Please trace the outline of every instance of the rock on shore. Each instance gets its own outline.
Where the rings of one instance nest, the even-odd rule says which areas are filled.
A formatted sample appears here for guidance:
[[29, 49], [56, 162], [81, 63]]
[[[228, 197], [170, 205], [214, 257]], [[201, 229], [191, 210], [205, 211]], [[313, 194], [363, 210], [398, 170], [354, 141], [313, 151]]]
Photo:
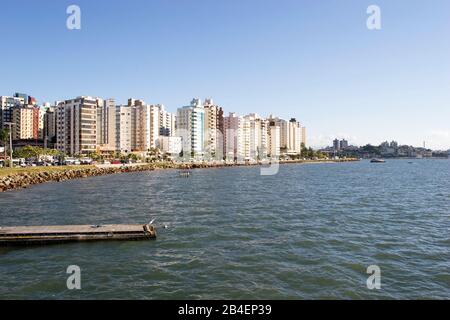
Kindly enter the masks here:
[[74, 179], [76, 179], [97, 176], [127, 172], [135, 172], [155, 170], [155, 167], [151, 165], [144, 165], [140, 166], [115, 167], [103, 168], [92, 168], [70, 169], [58, 171], [48, 171], [16, 173], [4, 177], [0, 177], [0, 192], [16, 189], [25, 188], [32, 185], [49, 182], [59, 182]]
[[[56, 171], [49, 170], [47, 171], [37, 171], [19, 172], [6, 176], [0, 177], [0, 192], [4, 192], [10, 190], [25, 188], [32, 185], [50, 182], [59, 182], [74, 179], [121, 173], [151, 171], [158, 169], [187, 169], [216, 168], [236, 166], [260, 165], [258, 164], [214, 164], [206, 163], [186, 164], [164, 163], [156, 163], [152, 164], [148, 164], [124, 166], [91, 167], [71, 169], [67, 168]], [[284, 161], [280, 163], [297, 163], [320, 162], [341, 162], [356, 161], [356, 159], [348, 159], [350, 160], [336, 161]]]
[[121, 173], [137, 172], [152, 171], [158, 169], [190, 169], [214, 167], [219, 167], [219, 165], [197, 164], [188, 165], [167, 163], [159, 163], [157, 164], [148, 164], [129, 166], [91, 167], [76, 169], [67, 168], [66, 170], [54, 171], [38, 171], [20, 172], [9, 175], [8, 176], [0, 177], [0, 192], [4, 192], [10, 190], [25, 188], [29, 186], [49, 182], [58, 182], [75, 179], [106, 175]]

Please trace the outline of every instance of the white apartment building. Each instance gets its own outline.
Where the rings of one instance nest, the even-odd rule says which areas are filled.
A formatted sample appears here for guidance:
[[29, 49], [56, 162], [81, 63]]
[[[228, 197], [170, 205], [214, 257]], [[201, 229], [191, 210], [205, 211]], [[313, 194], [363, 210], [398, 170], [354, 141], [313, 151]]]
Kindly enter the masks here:
[[176, 137], [160, 136], [159, 141], [159, 147], [163, 153], [170, 154], [170, 155], [175, 157], [179, 155], [181, 153], [182, 149], [182, 138], [180, 137]]
[[243, 120], [243, 118], [239, 116], [235, 113], [229, 113], [229, 115], [224, 118], [224, 130], [223, 134], [224, 140], [224, 149], [225, 157], [227, 161], [232, 161], [237, 159], [239, 146], [238, 141], [238, 135], [239, 129]]
[[56, 132], [56, 148], [60, 151], [66, 153], [67, 155], [88, 154], [96, 152], [97, 140], [97, 110], [100, 99], [87, 96], [82, 96], [71, 100], [67, 100], [58, 104], [56, 111]]
[[176, 118], [175, 114], [166, 111], [164, 105], [157, 104], [159, 105], [155, 105], [159, 108], [160, 116], [159, 124], [160, 130], [159, 135], [162, 136], [171, 136], [175, 135]]
[[306, 127], [301, 127], [301, 142], [305, 147], [307, 144], [306, 128]]
[[121, 105], [115, 107], [115, 126], [114, 130], [116, 134], [115, 139], [115, 151], [126, 154], [131, 152], [133, 150], [136, 143], [135, 124], [136, 123], [135, 118], [136, 114], [135, 107]]
[[25, 101], [25, 97], [21, 94], [20, 96], [16, 94], [17, 95], [13, 97], [7, 96], [0, 96], [0, 128], [8, 127], [4, 124], [9, 122], [9, 123], [13, 122], [13, 108], [15, 107], [19, 107], [23, 106], [29, 102]]
[[269, 134], [267, 128], [267, 121], [258, 115], [253, 113], [242, 117], [239, 122], [238, 139], [238, 158], [248, 161], [251, 161], [266, 158], [268, 151], [268, 138]]
[[204, 122], [205, 112], [200, 99], [193, 99], [190, 105], [177, 109], [176, 128], [176, 136], [182, 137], [183, 155], [185, 158], [198, 157], [202, 157], [204, 153]]
[[296, 121], [297, 120], [293, 118], [288, 122], [287, 139], [287, 153], [290, 154], [300, 154], [301, 152], [301, 145], [302, 141], [301, 139], [302, 133], [302, 129], [300, 123]]

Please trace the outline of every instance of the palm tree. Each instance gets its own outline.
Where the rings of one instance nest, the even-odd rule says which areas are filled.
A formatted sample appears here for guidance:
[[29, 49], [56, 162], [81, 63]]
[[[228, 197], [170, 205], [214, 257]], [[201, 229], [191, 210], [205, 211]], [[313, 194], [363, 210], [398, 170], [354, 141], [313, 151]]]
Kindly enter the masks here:
[[4, 164], [6, 164], [6, 147], [8, 142], [9, 134], [9, 130], [5, 128], [6, 129], [0, 129], [0, 142], [3, 142], [4, 148]]

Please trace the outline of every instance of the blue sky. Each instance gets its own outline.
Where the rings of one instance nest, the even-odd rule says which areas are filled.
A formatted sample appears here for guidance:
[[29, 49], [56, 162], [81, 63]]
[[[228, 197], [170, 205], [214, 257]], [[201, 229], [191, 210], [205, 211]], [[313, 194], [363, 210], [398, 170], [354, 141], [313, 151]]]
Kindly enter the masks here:
[[[0, 33], [2, 41], [0, 95], [10, 95], [17, 91], [31, 94], [41, 102], [59, 100], [82, 95], [113, 97], [121, 104], [129, 97], [142, 98], [149, 103], [164, 103], [171, 112], [188, 103], [194, 97], [213, 97], [227, 112], [273, 114], [286, 118], [295, 117], [307, 127], [310, 145], [317, 146], [330, 144], [333, 137], [345, 137], [355, 144], [378, 143], [391, 138], [406, 144], [422, 145], [424, 140], [433, 148], [450, 148], [450, 0], [397, 0], [393, 1], [367, 0], [132, 0], [126, 1], [2, 0], [1, 6]], [[82, 15], [82, 30], [69, 31], [66, 27], [66, 7], [72, 4], [80, 5]], [[382, 12], [382, 30], [370, 31], [366, 28], [367, 6], [377, 4]]]

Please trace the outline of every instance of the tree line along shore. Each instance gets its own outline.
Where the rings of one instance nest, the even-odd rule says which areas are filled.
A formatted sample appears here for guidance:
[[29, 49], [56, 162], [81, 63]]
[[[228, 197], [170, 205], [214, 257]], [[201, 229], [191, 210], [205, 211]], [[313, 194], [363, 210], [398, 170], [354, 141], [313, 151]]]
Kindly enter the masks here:
[[[75, 179], [114, 174], [150, 171], [165, 169], [172, 169], [185, 170], [207, 168], [216, 168], [263, 165], [262, 163], [240, 164], [225, 164], [203, 163], [183, 163], [161, 162], [147, 164], [96, 166], [91, 165], [77, 166], [43, 167], [11, 168], [0, 168], [0, 192], [4, 192], [9, 190], [22, 189], [33, 185], [50, 182], [58, 182]], [[341, 159], [339, 160], [300, 160], [280, 161], [280, 164], [309, 163], [323, 163], [344, 162], [357, 161], [357, 159]]]

